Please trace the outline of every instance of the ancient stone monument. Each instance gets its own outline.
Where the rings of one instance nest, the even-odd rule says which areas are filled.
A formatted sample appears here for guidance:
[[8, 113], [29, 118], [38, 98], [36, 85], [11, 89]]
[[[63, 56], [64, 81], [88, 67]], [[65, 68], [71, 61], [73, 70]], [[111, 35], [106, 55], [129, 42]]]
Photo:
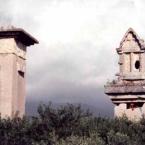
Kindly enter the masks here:
[[105, 86], [105, 93], [110, 96], [110, 98], [115, 105], [114, 112], [115, 116], [120, 117], [124, 116], [125, 115], [131, 120], [138, 120], [143, 116], [145, 115], [145, 44], [143, 40], [139, 38], [139, 37], [131, 27], [126, 33], [121, 42], [119, 48], [116, 49], [119, 56], [119, 61], [118, 63], [120, 68], [119, 73], [116, 74], [117, 78], [117, 79], [107, 83]]
[[38, 41], [22, 29], [18, 28], [10, 27], [5, 28], [1, 27], [0, 30], [0, 111], [1, 117], [12, 117], [17, 114], [20, 117], [24, 115], [25, 111], [25, 84], [26, 54], [26, 47], [32, 45], [36, 43], [38, 43]]

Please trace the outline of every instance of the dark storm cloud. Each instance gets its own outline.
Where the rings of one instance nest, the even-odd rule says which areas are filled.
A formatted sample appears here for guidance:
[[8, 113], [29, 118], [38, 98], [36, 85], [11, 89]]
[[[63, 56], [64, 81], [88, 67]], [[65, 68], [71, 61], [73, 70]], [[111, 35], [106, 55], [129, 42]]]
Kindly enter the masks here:
[[[36, 99], [34, 100], [47, 102], [49, 101], [63, 103], [63, 102], [80, 103], [92, 105], [101, 109], [106, 109], [101, 106], [111, 107], [112, 105], [109, 99], [104, 95], [103, 86], [105, 84], [107, 76], [110, 77], [112, 70], [110, 72], [110, 67], [114, 63], [114, 59], [107, 59], [103, 56], [110, 55], [110, 58], [113, 58], [108, 51], [110, 51], [108, 48], [105, 52], [103, 49], [96, 51], [96, 46], [88, 42], [84, 42], [84, 44], [70, 45], [69, 44], [61, 46], [57, 46], [60, 51], [62, 51], [59, 55], [51, 52], [51, 56], [47, 58], [44, 57], [45, 62], [38, 62], [42, 59], [43, 51], [41, 49], [41, 53], [37, 60], [37, 64], [35, 60], [30, 60], [35, 58], [29, 56], [28, 60], [33, 64], [28, 63], [28, 68], [27, 66], [29, 72], [36, 72], [28, 75], [28, 92], [30, 92], [27, 97], [31, 100]], [[102, 80], [102, 71], [105, 71], [105, 75]], [[109, 63], [110, 66], [105, 64]], [[105, 49], [105, 46], [101, 47]], [[99, 56], [102, 55], [102, 57]]]

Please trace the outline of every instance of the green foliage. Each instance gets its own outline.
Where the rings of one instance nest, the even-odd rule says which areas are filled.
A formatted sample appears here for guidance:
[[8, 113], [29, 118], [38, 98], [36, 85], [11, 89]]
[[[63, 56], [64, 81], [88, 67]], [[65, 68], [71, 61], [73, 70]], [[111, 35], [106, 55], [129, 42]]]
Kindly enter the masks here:
[[108, 144], [111, 145], [129, 145], [130, 143], [130, 138], [125, 134], [119, 132], [115, 133], [112, 129], [110, 132], [109, 130], [108, 137]]
[[93, 117], [89, 111], [83, 111], [80, 105], [76, 105], [68, 104], [64, 106], [57, 108], [53, 107], [51, 103], [50, 105], [40, 105], [38, 108], [38, 117], [26, 117], [20, 118], [16, 117], [12, 119], [9, 118], [5, 119], [0, 118], [0, 144], [3, 145], [141, 145], [145, 144], [145, 117], [139, 122], [133, 122], [129, 121], [126, 117], [120, 118], [115, 118], [113, 119], [109, 118]]
[[41, 105], [38, 107], [38, 111], [39, 115], [38, 117], [40, 122], [45, 126], [45, 130], [48, 129], [50, 129], [51, 132], [54, 131], [56, 135], [60, 138], [65, 138], [72, 135], [80, 134], [82, 133], [81, 128], [82, 130], [82, 124], [86, 125], [85, 124], [85, 122], [90, 116], [91, 118], [91, 113], [90, 115], [89, 111], [84, 111], [82, 110], [80, 105], [76, 106], [75, 106], [71, 104], [67, 104], [66, 106], [61, 106], [60, 108], [56, 108], [54, 109], [51, 104], [47, 105]]
[[105, 145], [104, 141], [97, 135], [99, 134], [93, 134], [89, 137], [72, 136], [68, 137], [64, 140], [59, 140], [57, 143], [56, 141], [56, 145]]

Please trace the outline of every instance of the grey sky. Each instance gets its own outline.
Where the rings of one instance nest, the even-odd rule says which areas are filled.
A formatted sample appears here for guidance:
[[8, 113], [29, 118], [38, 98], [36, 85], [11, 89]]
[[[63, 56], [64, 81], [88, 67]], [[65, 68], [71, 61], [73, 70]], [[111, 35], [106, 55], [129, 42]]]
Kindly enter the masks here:
[[33, 99], [38, 100], [52, 100], [56, 102], [65, 102], [69, 101], [74, 102], [80, 102], [92, 104], [95, 106], [102, 104], [107, 106], [111, 105], [111, 101], [103, 94], [103, 87], [107, 79], [112, 79], [117, 70], [117, 55], [115, 49], [119, 44], [124, 34], [129, 27], [134, 28], [141, 37], [145, 38], [145, 20], [144, 16], [145, 1], [143, 0], [101, 0], [24, 0], [5, 0], [4, 4], [2, 0], [0, 2], [0, 19], [1, 25], [11, 24], [17, 27], [21, 27], [23, 28], [34, 36], [40, 41], [40, 45], [29, 47], [27, 57], [28, 58], [27, 65], [27, 99], [29, 100]]

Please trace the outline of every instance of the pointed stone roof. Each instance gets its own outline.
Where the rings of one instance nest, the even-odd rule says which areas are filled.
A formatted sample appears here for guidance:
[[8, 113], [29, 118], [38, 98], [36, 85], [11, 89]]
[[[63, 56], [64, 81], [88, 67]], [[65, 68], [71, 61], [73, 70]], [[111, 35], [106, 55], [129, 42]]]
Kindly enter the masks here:
[[145, 49], [145, 45], [144, 40], [140, 38], [134, 30], [133, 28], [129, 28], [122, 39], [120, 43], [120, 45], [118, 49], [117, 47], [117, 52], [120, 52], [122, 50], [122, 46], [123, 44], [126, 40], [129, 34], [131, 33], [135, 40], [138, 44], [141, 50], [142, 48], [142, 50]]

